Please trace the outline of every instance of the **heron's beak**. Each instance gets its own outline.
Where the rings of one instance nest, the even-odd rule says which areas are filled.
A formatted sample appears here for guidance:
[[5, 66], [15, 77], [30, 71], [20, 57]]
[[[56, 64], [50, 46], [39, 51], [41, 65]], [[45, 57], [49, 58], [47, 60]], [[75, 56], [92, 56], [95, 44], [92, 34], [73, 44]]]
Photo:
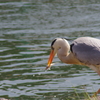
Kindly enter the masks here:
[[51, 50], [50, 57], [49, 57], [47, 65], [46, 70], [49, 69], [53, 59], [55, 55], [54, 52], [54, 50]]

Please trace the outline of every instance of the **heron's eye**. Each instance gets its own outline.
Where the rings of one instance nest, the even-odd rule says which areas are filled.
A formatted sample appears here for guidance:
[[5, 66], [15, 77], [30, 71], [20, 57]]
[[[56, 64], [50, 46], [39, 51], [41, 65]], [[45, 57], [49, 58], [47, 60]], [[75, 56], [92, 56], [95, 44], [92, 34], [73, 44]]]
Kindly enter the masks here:
[[61, 49], [61, 47], [58, 48]]
[[54, 48], [55, 47], [51, 46], [51, 49], [54, 50]]

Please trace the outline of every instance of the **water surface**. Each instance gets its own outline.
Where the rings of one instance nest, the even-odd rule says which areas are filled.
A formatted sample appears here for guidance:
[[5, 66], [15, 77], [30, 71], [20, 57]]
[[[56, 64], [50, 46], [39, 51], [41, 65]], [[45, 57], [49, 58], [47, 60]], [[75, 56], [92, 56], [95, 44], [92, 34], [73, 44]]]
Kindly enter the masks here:
[[70, 43], [78, 37], [85, 36], [89, 36], [97, 38], [100, 38], [100, 2], [93, 0], [86, 0], [82, 1], [76, 0], [77, 1], [64, 0], [60, 1], [54, 0], [37, 0], [37, 2], [33, 0], [8, 0], [0, 1], [0, 97], [7, 98], [14, 100], [79, 100], [84, 98], [85, 91], [91, 95], [98, 90], [100, 83], [100, 77], [93, 71], [87, 67], [83, 66], [75, 65], [70, 65], [62, 63], [56, 56], [54, 60], [54, 64], [49, 71], [44, 71], [46, 66], [50, 51], [50, 44], [53, 39], [57, 37], [66, 37]]

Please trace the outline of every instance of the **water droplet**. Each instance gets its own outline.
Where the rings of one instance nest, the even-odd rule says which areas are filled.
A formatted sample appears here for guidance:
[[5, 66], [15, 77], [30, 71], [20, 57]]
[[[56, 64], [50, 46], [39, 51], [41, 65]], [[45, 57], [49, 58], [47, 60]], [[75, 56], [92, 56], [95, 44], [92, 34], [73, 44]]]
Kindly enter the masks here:
[[41, 75], [41, 73], [37, 74], [40, 75]]
[[35, 76], [34, 74], [33, 77]]
[[46, 96], [43, 97], [46, 98]]

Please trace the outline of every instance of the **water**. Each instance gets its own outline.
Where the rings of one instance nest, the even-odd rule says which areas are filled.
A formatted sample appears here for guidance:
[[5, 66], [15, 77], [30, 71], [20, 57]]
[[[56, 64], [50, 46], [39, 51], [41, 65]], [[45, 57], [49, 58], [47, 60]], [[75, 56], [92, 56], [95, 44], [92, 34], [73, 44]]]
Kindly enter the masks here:
[[87, 67], [83, 66], [74, 65], [70, 65], [62, 63], [56, 56], [54, 60], [54, 66], [53, 64], [50, 71], [44, 71], [46, 66], [50, 51], [50, 44], [53, 39], [57, 37], [66, 37], [70, 43], [78, 37], [85, 36], [89, 36], [97, 38], [100, 38], [100, 1], [96, 0], [83, 0], [85, 1], [78, 0], [72, 1], [74, 0], [61, 0], [63, 1], [57, 0], [36, 0], [38, 1], [32, 0], [4, 0], [6, 1], [1, 0], [0, 3], [0, 98], [7, 98], [13, 100], [77, 100], [85, 98], [84, 95], [86, 91], [92, 96], [93, 92], [98, 90], [100, 83], [100, 77], [93, 71]]

